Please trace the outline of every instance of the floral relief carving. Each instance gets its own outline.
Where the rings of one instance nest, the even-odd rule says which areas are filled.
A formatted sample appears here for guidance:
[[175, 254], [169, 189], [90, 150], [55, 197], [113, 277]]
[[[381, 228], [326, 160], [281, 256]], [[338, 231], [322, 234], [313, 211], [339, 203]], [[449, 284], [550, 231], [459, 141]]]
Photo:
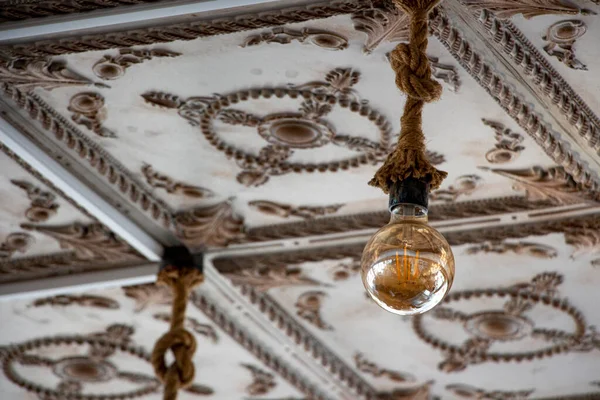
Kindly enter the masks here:
[[323, 300], [327, 295], [325, 292], [313, 290], [314, 291], [307, 291], [299, 296], [295, 304], [297, 315], [318, 328], [324, 330], [333, 330], [332, 326], [328, 324], [322, 319], [320, 311]]
[[[414, 330], [421, 339], [435, 348], [442, 350], [445, 358], [439, 365], [439, 369], [446, 372], [461, 371], [472, 365], [488, 362], [498, 362], [523, 361], [552, 356], [561, 352], [578, 351], [588, 352], [596, 349], [600, 350], [600, 343], [594, 330], [587, 327], [582, 313], [566, 300], [559, 297], [558, 288], [564, 280], [560, 274], [553, 272], [538, 274], [531, 281], [503, 288], [460, 291], [451, 293], [445, 300], [443, 306], [435, 309], [429, 316], [417, 316], [413, 321]], [[428, 324], [423, 324], [424, 317], [462, 325], [469, 338], [462, 345], [457, 346], [429, 331]], [[565, 314], [574, 321], [574, 328], [570, 331], [563, 331], [545, 328], [536, 322], [536, 313], [528, 314], [532, 310], [537, 311], [540, 307], [556, 314]], [[455, 302], [481, 301], [480, 297], [499, 298], [507, 298], [502, 309], [490, 309], [477, 312], [467, 313], [451, 308], [450, 305]], [[524, 339], [531, 343], [526, 351], [519, 350], [492, 353], [492, 345], [497, 342], [504, 342], [506, 346]]]
[[154, 283], [150, 283], [146, 284], [143, 284], [127, 286], [123, 287], [124, 295], [135, 300], [135, 312], [138, 313], [153, 305], [170, 305], [173, 299], [173, 295], [171, 289], [163, 285], [158, 285]]
[[501, 164], [510, 162], [517, 158], [526, 147], [520, 146], [524, 140], [523, 135], [512, 131], [504, 126], [504, 124], [486, 119], [482, 119], [482, 122], [487, 126], [491, 127], [495, 132], [496, 145], [494, 149], [488, 151], [485, 156], [489, 163]]
[[575, 56], [575, 52], [574, 47], [576, 40], [585, 34], [587, 28], [584, 22], [580, 20], [566, 20], [556, 22], [550, 26], [541, 38], [549, 43], [544, 46], [544, 50], [548, 55], [553, 56], [570, 68], [578, 70], [587, 70], [586, 65], [579, 61]]
[[364, 53], [369, 54], [377, 48], [382, 42], [387, 41], [392, 42], [408, 40], [409, 19], [407, 15], [399, 10], [392, 4], [385, 3], [384, 7], [364, 10], [353, 14], [352, 19], [355, 29], [366, 34], [367, 38], [366, 42], [363, 48]]
[[490, 253], [503, 254], [509, 253], [511, 252], [520, 255], [526, 255], [538, 258], [552, 258], [556, 257], [558, 253], [556, 249], [550, 246], [537, 243], [527, 242], [516, 242], [512, 243], [501, 241], [495, 242], [486, 242], [466, 248], [466, 254]]
[[252, 374], [253, 382], [247, 386], [245, 390], [247, 394], [251, 396], [255, 396], [266, 395], [271, 391], [277, 386], [274, 375], [254, 365], [242, 363], [241, 366], [247, 369]]
[[29, 92], [38, 87], [48, 90], [65, 86], [94, 85], [100, 87], [106, 87], [106, 85], [94, 83], [86, 78], [77, 74], [68, 68], [64, 62], [47, 59], [40, 59], [16, 58], [5, 63], [0, 62], [0, 80], [3, 86], [9, 85], [24, 92]]
[[69, 252], [63, 252], [40, 256], [12, 258], [2, 258], [1, 244], [0, 247], [0, 282], [14, 281], [20, 278], [42, 277], [46, 274], [55, 274], [60, 271], [65, 271], [73, 272], [78, 270], [73, 266], [76, 262], [74, 255]]
[[403, 373], [379, 367], [378, 365], [366, 359], [362, 353], [356, 353], [354, 356], [355, 363], [357, 369], [363, 372], [371, 375], [378, 378], [386, 378], [392, 381], [397, 382], [415, 382], [417, 378], [407, 373]]
[[22, 228], [40, 233], [56, 239], [62, 248], [73, 252], [77, 260], [84, 261], [104, 261], [122, 263], [140, 261], [144, 259], [130, 247], [121, 239], [101, 224], [95, 223], [86, 225], [79, 223], [72, 224], [56, 226], [46, 226], [26, 224], [22, 224]]
[[[358, 167], [362, 164], [375, 164], [387, 155], [390, 145], [390, 123], [380, 114], [371, 108], [366, 101], [361, 101], [353, 86], [360, 80], [360, 73], [349, 68], [337, 68], [327, 73], [323, 81], [315, 81], [293, 86], [258, 88], [210, 97], [193, 97], [185, 100], [173, 95], [161, 92], [147, 92], [141, 96], [148, 104], [169, 109], [177, 109], [180, 116], [186, 119], [194, 126], [198, 126], [210, 144], [230, 158], [234, 158], [242, 170], [237, 177], [238, 182], [246, 186], [258, 186], [266, 183], [270, 177], [289, 173], [335, 171]], [[348, 111], [367, 119], [379, 133], [379, 142], [338, 132], [326, 118], [335, 108]], [[256, 128], [257, 134], [265, 140], [265, 146], [256, 154], [237, 147], [226, 140], [215, 121], [223, 124]], [[333, 145], [347, 148], [356, 154], [342, 160], [308, 164], [291, 162], [290, 158], [294, 152], [328, 145]], [[258, 115], [229, 107], [237, 103], [251, 102], [257, 99], [289, 97], [299, 101], [298, 109], [264, 115]]]
[[106, 113], [104, 97], [98, 93], [90, 92], [83, 92], [75, 95], [71, 98], [68, 108], [73, 114], [71, 119], [76, 123], [84, 126], [96, 134], [102, 137], [114, 138], [117, 135], [112, 131], [104, 127], [102, 123], [106, 118]]
[[191, 185], [178, 181], [177, 181], [170, 177], [154, 170], [150, 164], [144, 164], [141, 170], [148, 184], [153, 187], [165, 189], [166, 193], [179, 194], [187, 197], [196, 198], [209, 198], [214, 196], [214, 194], [211, 190], [201, 187]]
[[451, 384], [446, 386], [446, 390], [459, 398], [481, 400], [523, 400], [529, 398], [534, 391], [533, 389], [516, 391], [489, 391], [465, 384]]
[[174, 221], [177, 231], [177, 236], [189, 246], [197, 247], [218, 246], [226, 246], [229, 242], [243, 238], [243, 219], [235, 214], [231, 206], [230, 202], [222, 202], [213, 205], [180, 212], [175, 215]]
[[337, 204], [326, 206], [295, 206], [263, 200], [257, 200], [248, 202], [249, 206], [264, 214], [282, 217], [282, 218], [297, 217], [304, 219], [313, 219], [319, 216], [323, 216], [337, 212], [344, 204]]
[[31, 235], [27, 233], [21, 232], [13, 233], [6, 236], [4, 240], [0, 245], [0, 260], [10, 259], [16, 252], [25, 253], [35, 242], [35, 238]]
[[59, 206], [55, 201], [56, 197], [54, 194], [48, 191], [44, 191], [40, 188], [28, 182], [20, 180], [11, 180], [12, 183], [25, 191], [28, 197], [31, 201], [31, 206], [25, 211], [25, 217], [32, 222], [44, 222], [57, 213]]
[[461, 81], [459, 76], [458, 71], [454, 66], [446, 64], [440, 63], [438, 57], [427, 55], [428, 60], [429, 58], [432, 74], [434, 77], [444, 82], [449, 86], [450, 90], [454, 92], [458, 92], [461, 85]]
[[91, 295], [58, 295], [56, 296], [46, 297], [35, 300], [32, 304], [33, 307], [39, 307], [48, 305], [53, 306], [67, 306], [76, 305], [86, 307], [109, 309], [118, 309], [120, 306], [118, 302], [105, 296]]
[[571, 0], [473, 0], [464, 0], [463, 3], [472, 9], [478, 11], [485, 9], [491, 11], [499, 18], [507, 19], [521, 13], [527, 19], [538, 16], [545, 15], [554, 15], [569, 14], [573, 15], [580, 14], [587, 15], [595, 12], [581, 8]]
[[271, 266], [260, 266], [256, 265], [251, 268], [242, 269], [238, 269], [234, 271], [221, 271], [223, 275], [230, 279], [233, 284], [237, 286], [250, 286], [259, 292], [265, 292], [273, 288], [293, 286], [321, 286], [321, 283], [304, 275], [300, 268], [292, 267], [286, 267], [285, 265]]
[[452, 202], [456, 201], [459, 196], [468, 195], [475, 191], [482, 183], [482, 178], [477, 175], [472, 174], [468, 175], [464, 175], [457, 178], [454, 183], [446, 189], [439, 189], [432, 192], [429, 197], [431, 201], [435, 201]]
[[361, 266], [360, 259], [352, 259], [350, 262], [342, 263], [336, 265], [329, 269], [329, 274], [334, 281], [344, 281], [358, 274]]
[[264, 43], [271, 43], [288, 44], [295, 40], [301, 43], [309, 43], [328, 50], [342, 50], [348, 48], [348, 42], [347, 38], [334, 32], [325, 30], [306, 28], [300, 30], [296, 30], [284, 27], [277, 27], [268, 31], [258, 34], [248, 36], [240, 47], [254, 46]]
[[119, 49], [119, 54], [115, 56], [111, 55], [106, 55], [101, 59], [95, 63], [92, 69], [95, 75], [104, 80], [112, 80], [117, 79], [124, 75], [126, 71], [126, 69], [135, 64], [139, 64], [147, 60], [160, 57], [168, 57], [170, 58], [179, 56], [182, 54], [176, 52], [160, 49], [127, 49]]
[[[210, 325], [201, 323], [194, 318], [190, 317], [186, 317], [185, 325], [194, 332], [199, 335], [201, 335], [211, 340], [211, 342], [215, 344], [218, 342], [218, 338], [216, 330]], [[170, 323], [171, 319], [171, 315], [168, 313], [157, 313], [152, 316], [157, 320], [162, 321]]]
[[549, 202], [559, 205], [564, 205], [584, 202], [585, 200], [594, 201], [600, 201], [600, 193], [591, 191], [582, 184], [576, 183], [571, 175], [568, 174], [563, 167], [552, 167], [546, 168], [539, 166], [534, 166], [530, 168], [509, 170], [507, 169], [492, 169], [485, 167], [478, 167], [483, 170], [487, 170], [506, 177], [514, 181], [513, 189], [518, 190], [524, 190], [527, 199], [534, 202], [539, 201]]
[[[49, 400], [69, 398], [88, 400], [107, 398], [102, 392], [104, 385], [108, 384], [121, 389], [111, 393], [110, 398], [145, 398], [152, 394], [158, 394], [162, 385], [154, 376], [120, 369], [115, 360], [121, 361], [126, 360], [130, 363], [139, 360], [150, 363], [150, 355], [132, 342], [134, 328], [127, 325], [116, 324], [108, 327], [105, 331], [87, 335], [76, 335], [45, 337], [18, 344], [11, 345], [0, 352], [0, 359], [4, 366], [4, 375], [14, 384], [36, 395], [39, 400]], [[50, 387], [40, 379], [39, 368], [47, 368], [59, 383], [54, 387]], [[196, 394], [209, 395], [214, 393], [213, 389], [202, 385], [194, 384], [185, 391]]]
[[[576, 258], [582, 255], [587, 254], [595, 255], [600, 254], [600, 223], [596, 220], [591, 219], [578, 226], [567, 226], [564, 230], [565, 239], [566, 243], [576, 248], [571, 257]], [[593, 267], [600, 265], [600, 258], [591, 261]]]

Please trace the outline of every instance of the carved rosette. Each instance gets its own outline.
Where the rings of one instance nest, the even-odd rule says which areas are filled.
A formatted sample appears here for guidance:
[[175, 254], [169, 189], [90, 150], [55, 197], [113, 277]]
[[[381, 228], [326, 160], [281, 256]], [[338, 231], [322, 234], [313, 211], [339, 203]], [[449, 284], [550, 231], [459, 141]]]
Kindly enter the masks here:
[[454, 183], [446, 189], [439, 189], [432, 192], [429, 197], [431, 201], [435, 201], [452, 202], [456, 201], [459, 196], [468, 195], [475, 191], [482, 183], [482, 178], [477, 175], [472, 174], [468, 175], [464, 175], [457, 178]]
[[491, 127], [495, 132], [495, 137], [496, 141], [495, 148], [488, 151], [485, 156], [488, 162], [495, 164], [501, 164], [510, 162], [517, 158], [525, 148], [520, 144], [524, 141], [524, 137], [521, 134], [513, 132], [502, 124], [497, 122], [485, 119], [481, 121], [487, 126]]
[[[582, 313], [564, 299], [557, 297], [557, 289], [564, 279], [558, 273], [544, 273], [535, 276], [531, 281], [504, 288], [452, 292], [445, 299], [442, 307], [437, 308], [430, 314], [415, 317], [413, 326], [416, 333], [422, 340], [443, 352], [445, 358], [439, 365], [439, 369], [446, 372], [461, 371], [472, 365], [488, 362], [528, 361], [538, 358], [550, 357], [561, 352], [600, 350], [600, 344], [593, 329], [588, 329]], [[545, 308], [556, 314], [565, 314], [574, 321], [573, 331], [563, 331], [545, 328], [537, 324], [536, 319], [537, 312], [528, 313], [539, 308]], [[461, 303], [477, 301], [481, 297], [506, 299], [503, 309], [491, 309], [466, 313], [450, 307], [451, 303]], [[441, 323], [459, 323], [469, 337], [460, 347], [448, 342], [430, 329], [435, 326], [443, 330]], [[523, 352], [519, 346], [514, 351], [494, 352], [490, 349], [495, 342], [506, 342], [506, 346], [522, 340], [527, 340], [529, 350]]]
[[[146, 102], [159, 107], [175, 109], [194, 126], [198, 126], [210, 144], [230, 158], [234, 158], [243, 171], [238, 174], [237, 181], [246, 186], [258, 186], [267, 182], [270, 176], [290, 173], [335, 171], [358, 167], [362, 164], [376, 164], [387, 155], [390, 145], [390, 125], [384, 117], [359, 98], [353, 87], [359, 80], [360, 74], [350, 69], [338, 68], [329, 72], [323, 81], [310, 82], [296, 86], [259, 88], [210, 97], [193, 97], [185, 100], [173, 95], [157, 92], [150, 92], [142, 95]], [[379, 134], [379, 141], [375, 142], [361, 137], [349, 136], [339, 132], [326, 118], [336, 107], [356, 114], [370, 121]], [[220, 124], [234, 125], [255, 128], [258, 135], [266, 141], [265, 146], [256, 155], [229, 143], [219, 130]], [[328, 145], [342, 146], [357, 154], [341, 160], [310, 164], [289, 162], [293, 152]], [[256, 115], [230, 107], [234, 104], [249, 102], [260, 99], [283, 98], [298, 99], [300, 104], [297, 110], [264, 115]]]
[[556, 22], [550, 26], [541, 38], [549, 43], [544, 46], [544, 50], [551, 56], [553, 56], [570, 68], [580, 70], [587, 70], [587, 67], [575, 57], [574, 47], [576, 40], [585, 34], [587, 28], [584, 22], [580, 20], [566, 20]]
[[296, 30], [284, 27], [277, 27], [268, 31], [258, 34], [248, 36], [240, 47], [254, 46], [264, 43], [272, 43], [287, 44], [293, 41], [297, 41], [301, 43], [312, 44], [327, 50], [342, 50], [348, 48], [348, 42], [347, 38], [334, 32], [330, 31], [309, 28], [305, 28], [301, 30]]
[[35, 238], [31, 235], [27, 233], [21, 232], [9, 234], [0, 245], [0, 259], [8, 259], [12, 257], [15, 252], [25, 253], [35, 242]]
[[90, 92], [83, 92], [75, 95], [71, 98], [68, 108], [73, 114], [71, 118], [76, 123], [84, 126], [96, 134], [102, 137], [108, 137], [112, 138], [116, 137], [115, 133], [103, 126], [102, 123], [106, 118], [106, 110], [104, 107], [104, 97], [98, 93]]
[[56, 197], [54, 194], [48, 191], [44, 191], [40, 188], [28, 182], [20, 180], [11, 180], [12, 183], [24, 190], [31, 201], [31, 205], [25, 212], [25, 217], [32, 222], [44, 222], [57, 213], [59, 206], [55, 201]]

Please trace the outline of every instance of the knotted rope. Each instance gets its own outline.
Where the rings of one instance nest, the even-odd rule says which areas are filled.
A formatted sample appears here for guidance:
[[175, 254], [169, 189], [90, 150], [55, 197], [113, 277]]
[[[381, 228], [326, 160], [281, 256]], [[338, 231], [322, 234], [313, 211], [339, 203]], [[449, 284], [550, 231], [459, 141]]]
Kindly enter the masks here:
[[440, 186], [447, 173], [434, 167], [428, 159], [426, 153], [425, 138], [422, 128], [422, 111], [425, 103], [434, 101], [440, 98], [442, 91], [441, 85], [431, 78], [431, 69], [426, 53], [428, 41], [428, 15], [439, 0], [394, 0], [397, 6], [410, 16], [410, 26], [409, 43], [399, 43], [390, 55], [390, 63], [396, 74], [396, 86], [408, 96], [401, 121], [401, 132], [396, 148], [386, 159], [369, 184], [380, 188], [388, 194], [392, 183], [411, 177], [430, 183], [430, 189], [435, 189]]
[[[184, 328], [187, 301], [191, 290], [203, 281], [203, 274], [195, 268], [179, 268], [172, 266], [167, 266], [158, 273], [157, 284], [167, 285], [172, 288], [174, 294], [171, 319], [170, 330], [157, 341], [153, 350], [151, 360], [155, 373], [164, 385], [164, 400], [175, 400], [179, 389], [185, 388], [192, 384], [195, 372], [192, 358], [196, 348], [196, 341], [193, 335]], [[175, 360], [170, 366], [166, 366], [165, 357], [166, 353], [170, 348]]]

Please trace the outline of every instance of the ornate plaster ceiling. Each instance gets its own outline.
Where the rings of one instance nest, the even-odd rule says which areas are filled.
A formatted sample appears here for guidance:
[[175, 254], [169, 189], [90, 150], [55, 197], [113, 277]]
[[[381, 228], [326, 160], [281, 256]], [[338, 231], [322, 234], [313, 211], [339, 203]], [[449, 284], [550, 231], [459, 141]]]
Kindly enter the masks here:
[[[600, 35], [598, 1], [445, 0], [430, 16], [431, 37], [428, 52], [435, 76], [444, 86], [442, 100], [425, 108], [424, 123], [430, 159], [450, 174], [442, 187], [430, 195], [430, 221], [447, 237], [457, 258], [457, 276], [451, 293], [440, 308], [415, 319], [400, 319], [382, 311], [367, 299], [358, 276], [358, 261], [367, 236], [387, 221], [386, 197], [366, 184], [396, 141], [404, 98], [398, 93], [386, 54], [407, 37], [407, 18], [387, 2], [336, 1], [332, 2], [275, 2], [169, 18], [169, 2], [0, 1], [0, 29], [42, 26], [48, 21], [84, 20], [148, 9], [164, 10], [162, 19], [55, 33], [51, 36], [0, 41], [0, 113], [22, 136], [164, 246], [180, 243], [205, 254], [207, 281], [193, 296], [188, 323], [198, 339], [196, 393], [184, 393], [181, 398], [247, 399], [490, 399], [599, 398], [600, 344], [596, 288], [600, 283], [600, 118], [600, 55], [596, 40]], [[4, 373], [0, 378], [0, 397], [9, 399], [100, 398], [161, 398], [146, 356], [164, 329], [168, 303], [163, 291], [152, 286], [104, 289], [43, 298], [1, 302], [0, 356]], [[74, 201], [3, 143], [0, 218], [0, 281], [41, 285], [52, 276], [128, 267], [146, 262], [135, 246], [111, 231], [103, 219]], [[107, 340], [120, 345], [121, 352], [107, 349]]]

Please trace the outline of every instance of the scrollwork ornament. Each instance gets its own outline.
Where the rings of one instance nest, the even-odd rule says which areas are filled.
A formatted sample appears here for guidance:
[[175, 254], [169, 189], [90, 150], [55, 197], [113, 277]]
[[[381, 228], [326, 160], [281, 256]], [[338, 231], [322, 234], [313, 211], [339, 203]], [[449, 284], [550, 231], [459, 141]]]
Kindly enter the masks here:
[[241, 47], [253, 46], [265, 43], [272, 43], [287, 44], [293, 41], [297, 41], [301, 43], [309, 43], [327, 50], [342, 50], [348, 48], [348, 40], [343, 36], [331, 31], [322, 30], [309, 28], [305, 28], [301, 30], [296, 30], [284, 27], [277, 27], [259, 34], [252, 35], [247, 37]]
[[59, 207], [58, 203], [55, 202], [56, 196], [51, 192], [42, 190], [42, 189], [26, 181], [20, 180], [10, 180], [14, 185], [24, 190], [31, 201], [31, 205], [25, 212], [25, 217], [32, 222], [44, 222], [56, 214]]
[[83, 92], [75, 95], [71, 98], [68, 108], [73, 114], [71, 119], [76, 123], [84, 126], [99, 136], [104, 137], [112, 138], [116, 137], [116, 134], [102, 125], [102, 123], [106, 118], [105, 100], [103, 96], [98, 93], [90, 92]]
[[112, 80], [117, 79], [124, 75], [127, 69], [134, 64], [139, 64], [147, 60], [160, 57], [176, 57], [181, 55], [180, 53], [159, 49], [119, 49], [119, 54], [115, 56], [110, 55], [106, 55], [101, 59], [95, 63], [92, 69], [95, 75], [104, 80]]
[[15, 252], [25, 253], [35, 242], [35, 238], [31, 235], [27, 233], [23, 232], [18, 232], [7, 235], [2, 243], [0, 243], [0, 260], [8, 259], [12, 257]]
[[525, 138], [521, 134], [514, 132], [500, 123], [486, 119], [482, 119], [482, 122], [487, 126], [491, 127], [495, 132], [496, 143], [494, 148], [488, 151], [485, 156], [488, 162], [495, 164], [502, 164], [510, 162], [517, 158], [525, 148], [521, 145]]
[[587, 66], [580, 61], [575, 57], [574, 45], [577, 39], [584, 35], [587, 29], [586, 24], [580, 20], [565, 20], [556, 22], [550, 26], [541, 38], [549, 43], [544, 46], [544, 50], [551, 56], [553, 56], [570, 68], [578, 70], [587, 70]]

